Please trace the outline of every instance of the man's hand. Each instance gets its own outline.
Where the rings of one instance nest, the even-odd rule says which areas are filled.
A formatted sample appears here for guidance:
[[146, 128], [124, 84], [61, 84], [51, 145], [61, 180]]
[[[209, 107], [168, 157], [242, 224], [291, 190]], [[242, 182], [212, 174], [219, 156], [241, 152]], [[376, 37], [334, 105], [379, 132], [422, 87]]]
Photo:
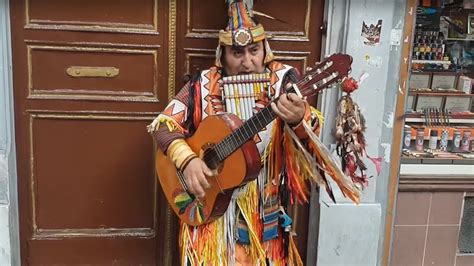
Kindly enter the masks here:
[[185, 177], [187, 186], [189, 191], [199, 198], [203, 198], [205, 195], [205, 189], [210, 188], [210, 184], [206, 181], [206, 176], [213, 176], [217, 174], [216, 172], [209, 169], [205, 163], [199, 158], [193, 158], [185, 168], [183, 172]]
[[305, 104], [304, 100], [299, 97], [294, 93], [289, 93], [287, 94], [282, 94], [279, 98], [276, 105], [273, 101], [271, 104], [273, 111], [282, 119], [287, 123], [291, 125], [295, 125], [299, 124], [302, 120], [304, 116], [305, 112]]

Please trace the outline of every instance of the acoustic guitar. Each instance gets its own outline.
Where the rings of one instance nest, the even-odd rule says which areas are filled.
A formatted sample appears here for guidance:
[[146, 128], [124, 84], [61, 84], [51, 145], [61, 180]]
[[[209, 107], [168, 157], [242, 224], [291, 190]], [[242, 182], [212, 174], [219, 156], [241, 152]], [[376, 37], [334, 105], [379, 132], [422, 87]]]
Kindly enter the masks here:
[[[211, 186], [206, 192], [205, 197], [199, 199], [189, 192], [182, 172], [177, 170], [173, 162], [159, 148], [156, 155], [156, 171], [163, 191], [171, 207], [183, 222], [195, 226], [210, 222], [223, 215], [229, 204], [234, 189], [238, 188], [257, 177], [261, 167], [261, 159], [256, 144], [253, 139], [255, 135], [277, 117], [269, 104], [259, 112], [243, 123], [236, 115], [231, 114], [211, 115], [202, 120], [194, 135], [186, 139], [187, 145], [212, 169], [217, 169], [219, 175], [206, 178]], [[346, 77], [351, 70], [352, 57], [344, 54], [333, 54], [318, 64], [301, 79], [289, 88], [288, 92], [294, 92], [298, 89], [302, 96], [309, 96], [313, 95]], [[278, 101], [277, 97], [272, 101]]]

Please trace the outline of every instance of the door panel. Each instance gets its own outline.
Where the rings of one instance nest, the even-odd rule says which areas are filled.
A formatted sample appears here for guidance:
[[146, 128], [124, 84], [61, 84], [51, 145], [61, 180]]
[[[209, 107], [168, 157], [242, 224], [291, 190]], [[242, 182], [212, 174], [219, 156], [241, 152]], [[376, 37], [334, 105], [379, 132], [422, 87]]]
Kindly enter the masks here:
[[[31, 151], [33, 178], [32, 182], [34, 218], [34, 224], [41, 235], [54, 237], [58, 234], [68, 235], [85, 233], [102, 235], [122, 233], [140, 236], [153, 236], [155, 229], [154, 221], [155, 213], [155, 183], [143, 169], [152, 169], [151, 161], [142, 159], [142, 152], [150, 149], [148, 141], [143, 138], [142, 132], [146, 122], [122, 115], [91, 115], [69, 113], [65, 114], [55, 113], [31, 113], [31, 135], [33, 145]], [[131, 138], [139, 141], [131, 142]], [[110, 216], [110, 212], [117, 214]]]
[[76, 237], [78, 238], [69, 238], [67, 242], [59, 240], [54, 241], [47, 239], [36, 239], [30, 242], [29, 252], [27, 261], [23, 261], [21, 265], [172, 265], [157, 262], [156, 239], [151, 238], [109, 237], [95, 237], [92, 242], [91, 239]]
[[128, 0], [103, 0], [99, 1], [89, 0], [78, 1], [44, 0], [25, 0], [26, 28], [59, 29], [79, 30], [84, 31], [117, 31], [138, 32], [154, 34], [159, 33], [158, 24], [158, 0], [138, 0], [131, 2]]
[[[184, 83], [184, 76], [209, 67], [214, 61], [218, 30], [224, 27], [227, 18], [224, 1], [206, 0], [195, 1], [157, 0], [69, 0], [11, 0], [11, 14], [17, 154], [19, 185], [21, 254], [23, 265], [35, 264], [178, 265], [178, 223], [176, 217], [171, 213], [158, 185], [154, 173], [154, 150], [152, 139], [144, 129]], [[303, 69], [319, 59], [321, 38], [318, 29], [322, 23], [323, 1], [297, 0], [290, 5], [284, 0], [265, 1], [255, 0], [255, 9], [276, 17], [282, 21], [260, 20], [272, 35], [271, 45], [278, 60]], [[304, 259], [306, 251], [307, 207], [294, 207], [295, 221], [298, 233], [298, 245]]]
[[[143, 101], [158, 102], [158, 64], [156, 48], [124, 47], [107, 48], [98, 46], [71, 46], [44, 44], [27, 44], [29, 60], [28, 64], [30, 81], [28, 98], [59, 99], [68, 99], [72, 100], [83, 99], [134, 101]], [[44, 62], [54, 62], [54, 64], [44, 64]]]
[[171, 245], [163, 242], [169, 238], [170, 213], [162, 199], [154, 173], [154, 149], [152, 139], [146, 131], [146, 126], [166, 104], [169, 98], [168, 77], [167, 29], [170, 10], [167, 1], [146, 0], [60, 1], [23, 0], [11, 2], [14, 73], [14, 88], [19, 185], [21, 250], [23, 264], [107, 264], [133, 264], [156, 265], [170, 259]]

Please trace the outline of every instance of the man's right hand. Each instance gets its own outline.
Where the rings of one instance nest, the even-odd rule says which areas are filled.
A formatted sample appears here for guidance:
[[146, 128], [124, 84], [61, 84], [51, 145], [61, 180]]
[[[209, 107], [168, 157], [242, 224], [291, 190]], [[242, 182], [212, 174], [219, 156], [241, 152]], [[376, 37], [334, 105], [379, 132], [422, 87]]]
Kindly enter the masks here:
[[203, 198], [205, 195], [205, 189], [211, 188], [207, 180], [205, 176], [212, 176], [216, 175], [216, 172], [209, 169], [205, 163], [201, 159], [196, 157], [190, 161], [183, 171], [189, 191], [199, 198]]

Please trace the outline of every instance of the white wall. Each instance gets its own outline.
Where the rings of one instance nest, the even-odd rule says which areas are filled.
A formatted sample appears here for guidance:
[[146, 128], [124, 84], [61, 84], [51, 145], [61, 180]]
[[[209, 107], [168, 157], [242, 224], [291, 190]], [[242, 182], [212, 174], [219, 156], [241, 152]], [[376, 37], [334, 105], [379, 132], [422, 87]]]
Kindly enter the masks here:
[[0, 0], [0, 265], [19, 265], [19, 240], [18, 217], [16, 168], [15, 161], [14, 136], [13, 100], [12, 93], [13, 93], [11, 77], [11, 42], [9, 24], [9, 4], [7, 0]]
[[[399, 44], [391, 41], [391, 35], [403, 30], [406, 0], [327, 0], [328, 22], [328, 34], [326, 42], [325, 53], [330, 54], [337, 52], [349, 53], [353, 58], [352, 71], [351, 76], [358, 79], [363, 72], [369, 75], [352, 95], [353, 99], [358, 103], [365, 118], [367, 129], [365, 135], [368, 144], [367, 151], [371, 157], [383, 157], [382, 172], [377, 176], [374, 165], [368, 160], [364, 160], [369, 168], [367, 174], [372, 177], [369, 181], [369, 187], [363, 191], [360, 205], [354, 205], [338, 193], [337, 198], [337, 204], [332, 204], [326, 193], [322, 193], [320, 198], [321, 206], [318, 247], [318, 266], [331, 265], [377, 265], [384, 237], [384, 224], [389, 173], [391, 143], [396, 96], [398, 91], [399, 69], [402, 39], [398, 38]], [[332, 91], [323, 95], [324, 104], [322, 109], [328, 121], [323, 132], [323, 141], [329, 145], [334, 142], [333, 134], [335, 110], [340, 93]], [[371, 46], [364, 44], [361, 34], [363, 22], [376, 25], [379, 19], [383, 19], [380, 41], [377, 45]]]

